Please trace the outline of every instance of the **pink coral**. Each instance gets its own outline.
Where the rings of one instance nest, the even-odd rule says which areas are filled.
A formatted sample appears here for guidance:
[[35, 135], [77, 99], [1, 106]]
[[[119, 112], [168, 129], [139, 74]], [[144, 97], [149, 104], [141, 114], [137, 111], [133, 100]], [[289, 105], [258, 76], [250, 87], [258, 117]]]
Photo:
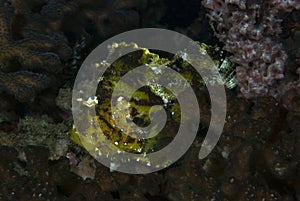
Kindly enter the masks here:
[[[284, 86], [288, 85], [291, 88], [295, 88], [300, 82], [299, 78], [295, 76], [287, 76], [288, 68], [286, 64], [288, 55], [282, 44], [281, 36], [283, 29], [282, 25], [284, 17], [291, 12], [300, 8], [300, 0], [282, 0], [260, 1], [232, 0], [207, 0], [203, 2], [204, 6], [210, 9], [209, 18], [215, 28], [215, 33], [219, 40], [225, 44], [224, 48], [233, 54], [232, 60], [239, 65], [236, 70], [237, 74], [237, 78], [236, 82], [243, 94], [248, 98], [260, 96], [266, 96], [270, 95], [280, 99], [286, 90]], [[297, 73], [293, 72], [294, 75]]]

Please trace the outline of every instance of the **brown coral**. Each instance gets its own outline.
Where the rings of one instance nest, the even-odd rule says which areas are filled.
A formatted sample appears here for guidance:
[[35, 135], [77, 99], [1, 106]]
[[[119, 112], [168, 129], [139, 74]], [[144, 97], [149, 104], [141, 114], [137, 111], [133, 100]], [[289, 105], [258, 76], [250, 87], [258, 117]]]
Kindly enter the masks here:
[[49, 79], [47, 74], [56, 72], [61, 70], [61, 58], [66, 59], [70, 54], [70, 50], [58, 35], [50, 36], [33, 33], [30, 37], [17, 40], [14, 40], [12, 29], [12, 18], [14, 14], [14, 8], [6, 3], [2, 3], [0, 7], [0, 81], [0, 88], [1, 90], [13, 95], [21, 102], [27, 102], [33, 99], [35, 92], [46, 88], [49, 84]]
[[51, 38], [43, 37], [37, 38], [39, 37], [33, 37], [22, 40], [16, 41], [12, 41], [11, 22], [11, 14], [3, 7], [0, 11], [0, 21], [1, 31], [0, 35], [1, 37], [0, 64], [2, 69], [7, 67], [9, 64], [17, 62], [21, 64], [24, 69], [33, 69], [37, 67], [43, 67], [47, 70], [48, 66], [52, 67], [60, 64], [60, 60], [56, 54], [49, 51], [53, 50], [56, 44], [51, 41]]
[[28, 72], [29, 71], [17, 71], [19, 72], [10, 73], [6, 73], [0, 72], [0, 80], [2, 84], [1, 83], [0, 89], [0, 91], [2, 87], [2, 90], [9, 93], [15, 96], [15, 98], [21, 102], [25, 102], [29, 101], [33, 99], [35, 95], [35, 92], [38, 91], [42, 90], [49, 86], [49, 78], [46, 76], [41, 74]]

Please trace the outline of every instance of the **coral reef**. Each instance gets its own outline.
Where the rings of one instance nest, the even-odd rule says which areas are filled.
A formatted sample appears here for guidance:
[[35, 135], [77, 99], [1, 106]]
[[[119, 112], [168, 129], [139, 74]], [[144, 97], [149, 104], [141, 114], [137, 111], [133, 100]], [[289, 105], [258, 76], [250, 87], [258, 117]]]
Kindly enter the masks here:
[[61, 71], [61, 61], [68, 58], [62, 58], [62, 55], [70, 51], [70, 48], [63, 42], [59, 39], [58, 35], [53, 36], [43, 35], [34, 32], [24, 38], [15, 40], [12, 28], [12, 19], [14, 15], [14, 7], [6, 2], [2, 2], [0, 6], [0, 42], [1, 40], [0, 47], [0, 90], [13, 95], [21, 102], [28, 102], [34, 98], [34, 93], [50, 86], [49, 74]]
[[[109, 37], [124, 31], [152, 24], [159, 21], [165, 15], [165, 11], [161, 7], [163, 3], [152, 0], [138, 1], [134, 0], [124, 1], [84, 1], [78, 0], [74, 1], [56, 0], [28, 1], [15, 0], [11, 1], [3, 0], [0, 6], [0, 39], [1, 43], [0, 60], [1, 72], [6, 73], [18, 72], [20, 74], [26, 71], [33, 73], [43, 74], [43, 78], [47, 77], [52, 81], [59, 73], [64, 72], [58, 76], [65, 76], [74, 71], [71, 67], [75, 67], [75, 72], [86, 53], [81, 50], [86, 48], [90, 50], [105, 39]], [[28, 95], [29, 99], [18, 99], [19, 95], [14, 93], [18, 91], [25, 91], [21, 89], [13, 90], [8, 86], [5, 86], [5, 82], [1, 82], [2, 87], [8, 94], [12, 94], [21, 102], [28, 102], [35, 96]], [[40, 90], [34, 86], [30, 86], [23, 83], [26, 88], [31, 88], [34, 93]], [[50, 86], [49, 82], [43, 82], [43, 88]], [[152, 5], [150, 10], [146, 9], [147, 5]], [[153, 10], [155, 10], [157, 16], [154, 17]], [[8, 77], [13, 76], [7, 73]]]
[[[27, 160], [25, 164], [18, 159], [16, 150], [12, 148], [2, 146], [0, 147], [1, 157], [0, 167], [1, 177], [1, 187], [0, 200], [19, 200], [21, 201], [30, 200], [36, 201], [49, 200], [57, 201], [56, 200], [78, 200], [81, 192], [80, 187], [84, 182], [81, 178], [70, 172], [68, 163], [66, 159], [62, 159], [51, 163], [48, 160], [48, 151], [45, 147], [35, 146], [28, 146], [25, 150], [25, 155]], [[87, 191], [87, 187], [92, 187], [86, 183], [84, 188], [85, 192], [91, 193], [91, 189]], [[75, 194], [75, 190], [79, 190], [76, 197], [74, 196], [70, 196], [71, 193]], [[19, 165], [18, 169], [12, 167]], [[89, 197], [86, 198], [90, 201], [95, 199], [88, 199]], [[96, 195], [91, 194], [91, 197]]]
[[[298, 180], [300, 171], [300, 98], [298, 89], [300, 60], [299, 59], [299, 10], [295, 10], [297, 1], [255, 1], [217, 0], [205, 1], [205, 5], [212, 9], [210, 17], [212, 22], [223, 21], [214, 25], [216, 34], [225, 44], [225, 48], [233, 54], [233, 60], [240, 66], [238, 72], [238, 84], [251, 96], [258, 96], [257, 91], [248, 88], [249, 83], [239, 78], [253, 78], [252, 70], [264, 70], [274, 77], [270, 83], [259, 82], [268, 88], [264, 95], [278, 96], [285, 108], [271, 97], [259, 97], [254, 101], [235, 96], [235, 89], [226, 89], [228, 106], [226, 121], [223, 134], [213, 152], [203, 160], [198, 160], [198, 153], [210, 122], [210, 99], [204, 86], [186, 65], [179, 71], [197, 86], [197, 96], [201, 113], [201, 125], [195, 140], [188, 152], [179, 160], [171, 166], [158, 172], [145, 175], [133, 175], [120, 173], [106, 167], [96, 161], [81, 147], [72, 142], [67, 133], [72, 129], [71, 104], [72, 91], [71, 87], [77, 68], [88, 51], [108, 37], [129, 29], [148, 26], [170, 28], [181, 31], [200, 40], [202, 36], [211, 43], [215, 41], [208, 30], [207, 21], [201, 18], [206, 10], [202, 7], [198, 18], [195, 14], [198, 10], [193, 7], [191, 15], [186, 13], [190, 5], [200, 5], [194, 0], [187, 2], [173, 1], [179, 7], [171, 8], [172, 2], [165, 0], [102, 0], [2, 0], [0, 4], [0, 177], [0, 200], [41, 201], [79, 201], [88, 200], [92, 201], [133, 200], [149, 201], [208, 200], [233, 201], [248, 200], [252, 201], [271, 200], [293, 201], [300, 200], [300, 185]], [[179, 107], [171, 93], [161, 87], [141, 89], [135, 93], [136, 99], [127, 101], [132, 104], [136, 122], [142, 124], [150, 120], [142, 112], [149, 107], [149, 98], [160, 105], [165, 97], [170, 112], [175, 112], [173, 118], [175, 125], [181, 117], [177, 114]], [[146, 59], [168, 62], [175, 67], [185, 64], [182, 60], [170, 57], [163, 59], [159, 52], [144, 50], [129, 56], [143, 59], [134, 62], [125, 57], [113, 65], [119, 68], [124, 66], [123, 73]], [[216, 64], [224, 74], [228, 88], [233, 87], [234, 66], [228, 58], [229, 54], [216, 47], [201, 46], [215, 56]], [[111, 92], [111, 87], [117, 80], [112, 69], [107, 72], [108, 79], [97, 99], [104, 109], [108, 106], [106, 93]], [[171, 140], [175, 126], [165, 128], [168, 139], [158, 139], [144, 149], [151, 151], [160, 148]], [[109, 118], [98, 105], [98, 110], [102, 117], [102, 123], [108, 130], [111, 122], [103, 122]], [[35, 98], [34, 106], [28, 106], [36, 94], [48, 87], [47, 91]], [[78, 136], [71, 132], [71, 138], [80, 145]], [[252, 25], [261, 29], [262, 36], [257, 35]], [[236, 41], [235, 51], [226, 46], [228, 41], [228, 46]], [[270, 67], [279, 67], [279, 71], [271, 71]], [[93, 100], [84, 102], [85, 106], [92, 104]], [[112, 136], [112, 141], [123, 140]], [[242, 22], [244, 26], [237, 26], [237, 21]], [[234, 36], [238, 38], [229, 38], [228, 32]], [[251, 18], [260, 23], [253, 24]], [[28, 110], [23, 113], [24, 106]], [[61, 118], [53, 118], [56, 114]], [[174, 13], [180, 14], [173, 18]]]
[[140, 12], [144, 12], [142, 10], [147, 4], [147, 0], [131, 0], [123, 1], [117, 0], [111, 1], [107, 0], [99, 2], [94, 0], [88, 2], [86, 1], [82, 1], [78, 4], [81, 4], [83, 8], [83, 14], [87, 19], [92, 21], [96, 29], [99, 36], [103, 39], [105, 39], [113, 35], [135, 28], [140, 27]]
[[41, 146], [47, 147], [49, 151], [49, 155], [50, 159], [58, 159], [62, 156], [66, 156], [70, 142], [66, 134], [66, 132], [69, 128], [71, 126], [66, 123], [56, 123], [50, 118], [46, 116], [37, 117], [27, 116], [22, 118], [14, 128], [8, 132], [7, 130], [0, 130], [0, 144], [17, 148], [21, 151], [28, 145]]
[[12, 4], [16, 7], [17, 14], [15, 18], [17, 29], [24, 35], [32, 34], [30, 32], [36, 32], [46, 34], [48, 35], [52, 33], [59, 32], [64, 33], [70, 41], [75, 42], [83, 37], [87, 44], [91, 38], [99, 42], [121, 32], [140, 27], [140, 24], [143, 13], [146, 12], [146, 7], [149, 2], [145, 0], [140, 1], [136, 0], [129, 0], [125, 1], [115, 0], [111, 1], [107, 0], [102, 1], [90, 0], [89, 1], [79, 0], [72, 1], [60, 0], [28, 1], [14, 0]]
[[[93, 49], [95, 45], [101, 42], [105, 39], [121, 32], [140, 27], [148, 26], [165, 27], [170, 20], [166, 12], [173, 12], [167, 6], [165, 1], [149, 0], [138, 1], [136, 0], [120, 1], [116, 0], [112, 1], [97, 1], [93, 0], [87, 1], [75, 0], [77, 1], [55, 0], [29, 1], [14, 0], [10, 1], [5, 0], [1, 2], [0, 20], [1, 34], [1, 54], [0, 58], [1, 72], [6, 73], [17, 72], [21, 73], [26, 71], [41, 74], [53, 81], [52, 77], [63, 76], [74, 75], [87, 51]], [[11, 92], [8, 86], [3, 86], [7, 93], [12, 94], [17, 98], [16, 90]], [[32, 92], [29, 99], [20, 100], [20, 102], [27, 102], [33, 99]], [[43, 85], [44, 89], [54, 83], [46, 82]], [[33, 86], [25, 86], [31, 87], [34, 92], [40, 91]], [[192, 0], [191, 4], [200, 4]], [[196, 7], [193, 12], [196, 17]], [[180, 25], [182, 31], [184, 25]], [[64, 84], [58, 82], [57, 85]]]
[[289, 47], [283, 39], [282, 34], [286, 34], [284, 30], [287, 24], [294, 24], [289, 27], [297, 28], [300, 22], [292, 21], [288, 18], [300, 8], [300, 3], [298, 0], [292, 1], [283, 1], [279, 0], [269, 1], [250, 1], [242, 0], [240, 1], [214, 0], [203, 1], [203, 5], [210, 10], [209, 14], [209, 18], [215, 29], [215, 33], [219, 40], [225, 44], [224, 49], [233, 54], [232, 61], [239, 65], [236, 70], [237, 74], [237, 78], [236, 82], [239, 86], [242, 93], [248, 98], [253, 97], [270, 95], [280, 100], [289, 89], [294, 88], [300, 93], [300, 85], [299, 72], [295, 69], [296, 64], [294, 56], [288, 49]]
[[24, 102], [32, 100], [35, 96], [35, 91], [43, 90], [44, 89], [49, 86], [49, 78], [46, 76], [41, 74], [29, 72], [27, 71], [17, 71], [19, 72], [10, 73], [6, 73], [0, 72], [0, 80], [3, 86], [0, 86], [0, 91], [4, 91], [9, 93], [15, 97], [18, 101]]
[[[272, 98], [259, 98], [253, 103], [242, 98], [238, 98], [228, 89], [227, 94], [229, 107], [224, 132], [219, 142], [211, 154], [203, 160], [198, 159], [199, 148], [206, 133], [206, 127], [210, 124], [205, 119], [195, 141], [187, 153], [176, 163], [164, 170], [146, 175], [133, 175], [116, 172], [112, 172], [107, 168], [93, 159], [86, 153], [82, 151], [76, 151], [72, 145], [73, 152], [64, 156], [70, 156], [52, 159], [49, 148], [39, 145], [25, 145], [23, 149], [1, 146], [0, 151], [0, 199], [5, 200], [73, 200], [89, 200], [93, 201], [108, 200], [143, 200], [147, 201], [154, 200], [210, 200], [231, 201], [249, 200], [253, 201], [270, 200], [280, 200], [295, 201], [300, 199], [299, 171], [300, 160], [299, 147], [300, 142], [299, 129], [300, 113], [288, 111], [282, 107]], [[210, 104], [204, 100], [207, 94], [202, 88], [201, 112], [207, 113]], [[36, 129], [28, 129], [20, 134], [30, 136]], [[71, 163], [70, 157], [71, 153], [80, 162]], [[23, 123], [22, 128], [29, 127], [28, 123]], [[39, 127], [46, 128], [41, 122]]]

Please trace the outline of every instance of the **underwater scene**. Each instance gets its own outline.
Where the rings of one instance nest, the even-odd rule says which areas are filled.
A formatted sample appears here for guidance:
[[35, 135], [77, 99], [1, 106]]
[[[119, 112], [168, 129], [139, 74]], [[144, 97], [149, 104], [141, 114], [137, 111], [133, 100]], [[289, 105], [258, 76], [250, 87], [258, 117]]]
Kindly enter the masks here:
[[0, 201], [300, 201], [300, 0], [70, 0], [0, 0]]

